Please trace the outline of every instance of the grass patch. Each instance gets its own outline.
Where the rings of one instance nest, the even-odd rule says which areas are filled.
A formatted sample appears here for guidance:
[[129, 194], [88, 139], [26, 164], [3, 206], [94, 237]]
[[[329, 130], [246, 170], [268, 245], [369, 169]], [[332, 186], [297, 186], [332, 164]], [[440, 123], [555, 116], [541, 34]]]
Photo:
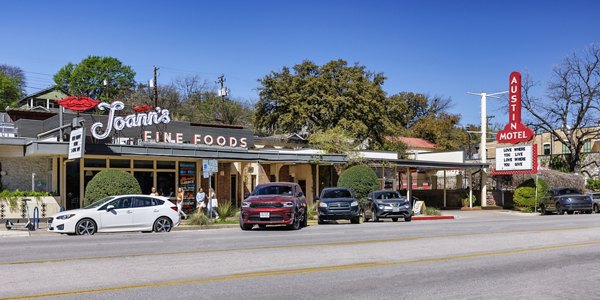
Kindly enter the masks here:
[[439, 209], [432, 207], [426, 207], [424, 213], [424, 215], [431, 216], [439, 216], [441, 215], [441, 211]]

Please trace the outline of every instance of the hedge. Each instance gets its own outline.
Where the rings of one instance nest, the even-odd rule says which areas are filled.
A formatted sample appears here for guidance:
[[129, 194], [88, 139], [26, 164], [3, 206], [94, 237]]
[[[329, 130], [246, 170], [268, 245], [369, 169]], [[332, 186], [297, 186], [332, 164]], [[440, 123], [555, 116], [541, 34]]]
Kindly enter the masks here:
[[370, 167], [363, 165], [358, 165], [350, 168], [344, 171], [340, 176], [337, 183], [338, 187], [346, 187], [352, 189], [359, 199], [365, 199], [369, 193], [379, 188], [379, 183], [378, 178], [375, 172]]
[[[528, 179], [519, 185], [515, 190], [513, 199], [516, 207], [527, 210], [532, 211], [536, 205], [535, 188], [535, 179]], [[538, 208], [544, 195], [548, 189], [548, 184], [542, 179], [538, 179], [538, 185], [537, 204]]]
[[84, 206], [86, 206], [96, 201], [109, 196], [129, 194], [141, 194], [141, 188], [136, 178], [128, 172], [116, 169], [105, 169], [94, 176], [87, 186], [85, 191]]

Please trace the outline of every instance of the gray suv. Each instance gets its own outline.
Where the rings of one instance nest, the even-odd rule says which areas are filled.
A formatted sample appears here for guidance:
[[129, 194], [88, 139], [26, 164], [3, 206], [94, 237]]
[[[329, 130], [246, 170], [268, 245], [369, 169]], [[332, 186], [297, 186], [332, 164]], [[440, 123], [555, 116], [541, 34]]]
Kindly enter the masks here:
[[362, 213], [357, 199], [353, 192], [349, 188], [341, 187], [336, 187], [332, 188], [324, 188], [320, 196], [315, 199], [319, 200], [318, 209], [318, 224], [323, 224], [327, 220], [333, 220], [348, 219], [354, 224], [359, 224], [362, 220]]
[[540, 206], [541, 212], [544, 215], [554, 212], [560, 215], [565, 213], [572, 214], [576, 211], [579, 211], [588, 214], [592, 213], [593, 205], [591, 195], [584, 195], [579, 190], [572, 188], [555, 188], [547, 191], [543, 198]]
[[401, 196], [397, 191], [391, 190], [379, 190], [373, 192], [368, 195], [367, 200], [368, 201], [364, 215], [365, 223], [370, 218], [373, 222], [377, 222], [382, 218], [391, 218], [393, 222], [397, 222], [399, 218], [403, 218], [405, 222], [411, 222], [413, 213], [410, 202], [405, 196]]

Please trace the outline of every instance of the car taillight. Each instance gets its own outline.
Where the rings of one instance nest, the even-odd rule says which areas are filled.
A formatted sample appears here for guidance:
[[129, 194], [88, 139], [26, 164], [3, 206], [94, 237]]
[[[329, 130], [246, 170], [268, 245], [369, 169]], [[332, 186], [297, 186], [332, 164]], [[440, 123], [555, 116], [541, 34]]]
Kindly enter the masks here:
[[173, 206], [170, 208], [176, 212], [178, 212], [178, 207], [177, 206]]

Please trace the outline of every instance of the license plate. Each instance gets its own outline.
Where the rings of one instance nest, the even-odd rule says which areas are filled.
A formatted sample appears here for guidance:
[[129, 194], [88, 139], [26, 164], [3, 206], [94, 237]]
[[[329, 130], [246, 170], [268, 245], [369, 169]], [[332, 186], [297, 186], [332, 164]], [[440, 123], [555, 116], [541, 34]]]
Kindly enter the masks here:
[[401, 208], [395, 207], [391, 210], [394, 212], [398, 212], [401, 210], [399, 209]]
[[270, 212], [260, 212], [260, 218], [270, 218]]

